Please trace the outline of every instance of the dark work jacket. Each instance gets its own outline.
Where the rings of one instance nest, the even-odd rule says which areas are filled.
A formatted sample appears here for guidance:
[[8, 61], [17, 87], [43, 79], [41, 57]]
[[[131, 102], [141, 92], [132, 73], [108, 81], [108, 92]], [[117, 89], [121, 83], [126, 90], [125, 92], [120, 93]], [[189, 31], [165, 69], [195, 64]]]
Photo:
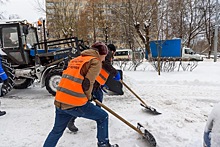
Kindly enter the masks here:
[[[111, 51], [109, 49], [107, 56], [105, 57], [105, 61], [102, 62], [102, 68], [103, 68], [111, 74], [109, 75], [115, 76], [117, 74], [117, 70], [113, 67], [111, 63], [112, 61], [113, 56]], [[100, 86], [100, 84], [96, 81], [95, 81], [93, 89], [93, 91], [97, 90]]]

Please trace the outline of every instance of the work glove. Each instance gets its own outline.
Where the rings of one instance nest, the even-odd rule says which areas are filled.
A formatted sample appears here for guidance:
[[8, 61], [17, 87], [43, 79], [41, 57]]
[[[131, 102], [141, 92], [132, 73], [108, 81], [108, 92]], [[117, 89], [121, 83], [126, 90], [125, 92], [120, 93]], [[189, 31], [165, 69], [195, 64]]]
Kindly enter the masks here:
[[105, 93], [109, 93], [106, 91], [110, 88], [105, 84], [103, 85], [101, 85], [102, 92], [103, 90]]
[[119, 71], [117, 71], [117, 73], [113, 79], [117, 81], [120, 81], [121, 80], [121, 76]]

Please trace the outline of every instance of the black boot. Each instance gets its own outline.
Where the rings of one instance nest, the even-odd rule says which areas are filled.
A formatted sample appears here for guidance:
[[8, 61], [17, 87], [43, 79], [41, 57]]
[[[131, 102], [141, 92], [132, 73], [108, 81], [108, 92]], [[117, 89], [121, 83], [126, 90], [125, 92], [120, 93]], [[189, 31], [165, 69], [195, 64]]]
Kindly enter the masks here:
[[4, 111], [0, 111], [0, 116], [2, 116], [6, 114], [6, 112]]
[[75, 118], [71, 118], [71, 119], [68, 124], [67, 126], [70, 131], [76, 133], [78, 130], [79, 129], [75, 126], [74, 121], [75, 123]]
[[110, 143], [106, 144], [99, 144], [98, 142], [98, 147], [119, 147], [119, 145], [117, 144], [111, 145]]

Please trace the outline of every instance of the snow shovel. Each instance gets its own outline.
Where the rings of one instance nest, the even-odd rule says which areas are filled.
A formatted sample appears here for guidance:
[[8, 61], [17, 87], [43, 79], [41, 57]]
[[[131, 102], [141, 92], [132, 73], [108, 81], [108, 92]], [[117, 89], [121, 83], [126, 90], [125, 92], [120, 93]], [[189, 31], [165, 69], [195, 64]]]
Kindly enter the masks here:
[[153, 147], [156, 147], [156, 141], [153, 135], [139, 123], [137, 124], [137, 128], [127, 121], [112, 110], [97, 100], [96, 99], [92, 101], [96, 102], [95, 103], [102, 107], [116, 117], [127, 125], [133, 129], [141, 135], [143, 136], [143, 138], [147, 140], [149, 144]]
[[137, 97], [135, 98], [138, 98], [141, 102], [140, 106], [141, 105], [142, 106], [151, 112], [151, 113], [156, 115], [161, 114], [161, 113], [156, 110], [156, 109], [152, 107], [147, 105], [133, 90], [126, 84], [121, 80], [119, 81], [132, 93]]

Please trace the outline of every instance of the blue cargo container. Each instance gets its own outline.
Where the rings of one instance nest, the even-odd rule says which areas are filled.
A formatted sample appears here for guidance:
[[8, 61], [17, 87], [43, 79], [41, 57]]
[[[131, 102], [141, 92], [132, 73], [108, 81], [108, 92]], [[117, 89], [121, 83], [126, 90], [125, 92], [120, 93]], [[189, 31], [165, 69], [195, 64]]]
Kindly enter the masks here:
[[[174, 39], [170, 40], [160, 40], [150, 41], [150, 46], [152, 54], [152, 57], [158, 57], [159, 54], [161, 58], [162, 57], [181, 57], [181, 39]], [[146, 58], [148, 57], [148, 53], [146, 50]]]

